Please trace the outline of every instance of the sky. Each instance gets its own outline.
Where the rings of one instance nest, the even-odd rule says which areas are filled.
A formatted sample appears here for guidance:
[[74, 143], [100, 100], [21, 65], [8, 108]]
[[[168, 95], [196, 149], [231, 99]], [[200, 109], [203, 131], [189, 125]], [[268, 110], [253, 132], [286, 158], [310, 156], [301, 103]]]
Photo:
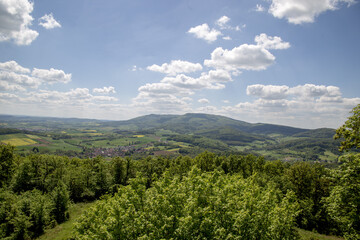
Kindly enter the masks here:
[[311, 129], [325, 127], [337, 128], [345, 122], [352, 108], [360, 103], [360, 7], [358, 0], [136, 0], [129, 1], [121, 0], [72, 0], [0, 0], [0, 114], [58, 117], [69, 117], [114, 120], [125, 120], [149, 114], [171, 114], [204, 113], [221, 115], [253, 123], [270, 123]]

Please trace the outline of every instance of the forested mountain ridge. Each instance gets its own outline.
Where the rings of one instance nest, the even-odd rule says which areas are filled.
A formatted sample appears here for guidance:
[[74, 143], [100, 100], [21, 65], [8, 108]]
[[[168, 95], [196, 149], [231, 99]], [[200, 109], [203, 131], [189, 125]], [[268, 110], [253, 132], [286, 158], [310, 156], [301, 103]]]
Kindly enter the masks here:
[[259, 123], [254, 124], [218, 115], [195, 113], [189, 113], [182, 115], [160, 115], [152, 114], [124, 121], [112, 121], [104, 123], [101, 125], [116, 127], [121, 129], [138, 130], [142, 130], [154, 128], [161, 128], [181, 133], [192, 133], [196, 131], [223, 127], [227, 127], [248, 133], [261, 134], [281, 134], [287, 136], [308, 131], [307, 129], [284, 126], [271, 124]]

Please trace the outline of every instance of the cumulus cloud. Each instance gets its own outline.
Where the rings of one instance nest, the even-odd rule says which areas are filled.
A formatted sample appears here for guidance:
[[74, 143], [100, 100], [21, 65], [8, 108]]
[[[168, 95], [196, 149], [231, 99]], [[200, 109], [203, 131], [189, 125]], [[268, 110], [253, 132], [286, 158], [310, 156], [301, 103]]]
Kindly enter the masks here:
[[175, 85], [167, 82], [161, 82], [159, 83], [148, 83], [140, 87], [139, 87], [138, 91], [141, 92], [145, 92], [158, 95], [161, 94], [171, 94], [186, 95], [190, 95], [194, 93], [190, 91], [186, 91], [179, 88]]
[[200, 99], [199, 98], [198, 102], [204, 104], [209, 104], [210, 102], [208, 99], [204, 98]]
[[225, 69], [229, 71], [234, 71], [235, 75], [241, 70], [265, 70], [269, 66], [275, 62], [275, 56], [271, 54], [268, 50], [271, 49], [286, 49], [290, 47], [290, 43], [284, 42], [281, 38], [276, 36], [274, 37], [268, 36], [264, 33], [263, 33], [255, 37], [255, 41], [258, 45], [248, 44], [243, 44], [230, 50], [224, 49], [220, 47], [216, 48], [211, 54], [211, 59], [207, 59], [204, 61], [204, 65], [209, 67], [213, 67], [217, 69]]
[[61, 27], [61, 24], [54, 19], [53, 14], [54, 13], [49, 13], [51, 14], [45, 14], [43, 17], [39, 18], [39, 25], [47, 29], [51, 29], [59, 27]]
[[335, 86], [329, 86], [309, 84], [301, 85], [296, 86], [292, 88], [284, 85], [278, 86], [280, 85], [268, 85], [256, 84], [254, 85], [249, 85], [246, 91], [248, 96], [250, 95], [269, 100], [292, 98], [300, 99], [303, 101], [307, 99], [313, 100], [315, 98], [319, 98], [324, 100], [333, 101], [336, 99], [338, 100], [341, 95], [340, 89]]
[[0, 71], [0, 80], [10, 83], [14, 83], [22, 86], [36, 88], [40, 85], [41, 85], [41, 81], [39, 79], [26, 75], [13, 72]]
[[0, 91], [25, 91], [27, 90], [23, 87], [17, 84], [11, 84], [8, 82], [1, 80], [0, 81]]
[[245, 120], [249, 121], [274, 122], [272, 123], [291, 125], [299, 127], [336, 127], [343, 121], [349, 111], [355, 106], [360, 103], [360, 98], [345, 98], [341, 96], [341, 92], [339, 88], [335, 86], [326, 86], [322, 85], [306, 84], [293, 87], [255, 84], [247, 87], [247, 94], [258, 98], [252, 102], [241, 102], [233, 107], [229, 106], [222, 109], [227, 115], [232, 114], [242, 116], [252, 116]]
[[260, 46], [254, 45], [243, 44], [230, 50], [224, 49], [220, 47], [216, 48], [211, 54], [211, 59], [204, 60], [204, 65], [209, 67], [213, 67], [217, 69], [238, 70], [236, 69], [253, 70], [263, 70], [275, 62], [275, 57], [269, 51], [264, 48]]
[[0, 61], [0, 69], [5, 70], [10, 72], [23, 73], [30, 73], [30, 69], [26, 68], [25, 68], [21, 66], [16, 62], [12, 60], [13, 61], [10, 61], [2, 63]]
[[133, 99], [132, 107], [136, 109], [137, 108], [141, 108], [142, 114], [147, 113], [182, 113], [191, 111], [190, 102], [191, 98], [187, 97], [178, 96], [175, 94], [154, 94], [149, 92], [141, 91], [137, 97]]
[[227, 23], [231, 20], [230, 18], [226, 16], [222, 16], [222, 17], [218, 19], [215, 23], [219, 28], [225, 30], [223, 29], [232, 30], [239, 31], [241, 30], [240, 26], [232, 26]]
[[27, 87], [33, 88], [37, 88], [41, 85], [44, 84], [63, 83], [67, 83], [71, 81], [71, 74], [65, 74], [63, 70], [59, 70], [51, 68], [50, 70], [44, 69], [40, 69], [34, 68], [32, 72], [27, 68], [23, 67], [16, 62], [17, 61], [10, 61], [0, 63], [0, 81], [2, 81], [1, 87], [3, 90], [6, 89], [9, 91], [24, 91]]
[[18, 45], [29, 45], [36, 39], [39, 34], [35, 31], [29, 28], [32, 25], [33, 17], [30, 15], [33, 10], [33, 2], [29, 2], [28, 0], [0, 0], [0, 41], [14, 41]]
[[269, 9], [269, 13], [273, 15], [274, 17], [282, 19], [283, 18], [287, 19], [289, 23], [297, 24], [308, 23], [314, 22], [315, 18], [322, 13], [329, 10], [336, 10], [341, 3], [346, 3], [349, 5], [354, 3], [354, 0], [319, 0], [313, 1], [315, 0], [272, 0], [272, 2]]
[[205, 23], [204, 24], [193, 27], [188, 30], [188, 33], [192, 34], [197, 38], [202, 39], [208, 42], [209, 43], [211, 43], [217, 40], [218, 37], [222, 35], [223, 34], [219, 31], [215, 29], [210, 29], [209, 25]]
[[227, 28], [227, 24], [230, 20], [230, 18], [226, 16], [223, 16], [217, 20], [216, 23], [221, 29], [223, 29]]
[[259, 35], [258, 34], [255, 38], [255, 42], [258, 43], [256, 44], [266, 49], [286, 49], [290, 47], [290, 43], [282, 41], [282, 39], [281, 38], [277, 36], [271, 37], [272, 36], [267, 36], [267, 34], [263, 33]]
[[247, 90], [246, 91], [247, 95], [251, 95], [265, 99], [275, 100], [273, 99], [283, 99], [287, 97], [289, 89], [289, 87], [284, 85], [281, 86], [267, 85], [256, 84], [254, 85], [247, 86]]
[[34, 68], [32, 72], [32, 76], [42, 79], [44, 81], [49, 84], [60, 83], [67, 83], [71, 81], [72, 74], [66, 74], [63, 70], [53, 69], [55, 68], [50, 68], [50, 70], [44, 69], [40, 69]]
[[303, 85], [300, 85], [290, 89], [289, 91], [290, 93], [303, 98], [311, 98], [324, 96], [331, 97], [336, 97], [341, 95], [340, 89], [338, 87], [334, 86], [315, 85], [313, 84], [307, 84]]
[[112, 93], [116, 93], [115, 88], [111, 86], [107, 87], [99, 88], [94, 88], [92, 91], [94, 92], [92, 93], [108, 94]]
[[25, 97], [21, 99], [22, 102], [30, 104], [32, 103], [36, 103], [50, 105], [75, 105], [90, 104], [96, 102], [111, 102], [119, 100], [115, 97], [105, 96], [95, 96], [91, 95], [88, 88], [77, 88], [75, 89], [71, 89], [65, 92], [45, 90], [41, 90], [34, 92], [28, 92]]
[[165, 63], [160, 66], [155, 64], [152, 65], [147, 67], [148, 70], [158, 72], [164, 73], [170, 75], [175, 75], [179, 73], [187, 73], [194, 72], [202, 70], [202, 67], [200, 63], [192, 63], [187, 61], [177, 60], [173, 60], [169, 63]]
[[339, 88], [335, 86], [329, 86], [309, 84], [300, 85], [295, 87], [271, 85], [263, 85], [257, 84], [248, 86], [247, 90], [247, 94], [257, 97], [254, 101], [245, 102], [241, 102], [233, 106], [229, 105], [218, 107], [213, 107], [198, 108], [197, 111], [206, 113], [219, 114], [250, 122], [261, 122], [288, 125], [298, 127], [311, 128], [328, 127], [332, 127], [336, 128], [345, 121], [349, 111], [355, 106], [360, 103], [360, 98], [345, 98], [341, 96], [341, 92]]

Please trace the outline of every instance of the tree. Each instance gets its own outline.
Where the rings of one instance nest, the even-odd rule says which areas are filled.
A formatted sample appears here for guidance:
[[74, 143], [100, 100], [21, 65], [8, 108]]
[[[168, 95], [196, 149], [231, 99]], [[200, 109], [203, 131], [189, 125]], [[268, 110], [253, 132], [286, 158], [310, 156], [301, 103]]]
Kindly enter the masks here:
[[69, 195], [69, 194], [64, 183], [60, 181], [58, 185], [54, 190], [52, 194], [52, 208], [51, 215], [53, 216], [57, 223], [61, 223], [67, 220], [68, 218], [68, 210], [70, 202]]
[[344, 141], [341, 142], [341, 146], [339, 147], [339, 151], [349, 150], [350, 149], [354, 147], [356, 148], [360, 148], [360, 104], [357, 105], [357, 106], [353, 108], [351, 112], [353, 115], [349, 117], [347, 121], [339, 128], [336, 131], [336, 135], [335, 133], [334, 139], [344, 138]]
[[4, 186], [11, 178], [13, 174], [14, 170], [14, 148], [15, 147], [2, 144], [0, 144], [0, 187]]
[[[360, 239], [360, 154], [355, 154], [351, 153], [341, 157], [340, 160], [342, 163], [339, 170], [333, 172], [338, 183], [332, 190], [329, 197], [326, 200], [328, 212], [332, 218], [339, 226], [346, 239]], [[352, 149], [353, 147], [360, 148], [360, 103], [350, 112], [354, 114], [349, 117], [345, 124], [338, 129], [336, 131], [335, 139], [342, 137], [345, 139], [341, 144], [339, 149], [340, 151]]]
[[360, 169], [360, 154], [351, 154], [344, 156], [341, 160], [343, 163], [338, 171], [335, 172], [335, 176], [338, 180], [338, 184], [333, 188], [330, 195], [326, 200], [328, 212], [334, 221], [339, 225], [341, 232], [345, 235], [346, 239], [360, 239]]

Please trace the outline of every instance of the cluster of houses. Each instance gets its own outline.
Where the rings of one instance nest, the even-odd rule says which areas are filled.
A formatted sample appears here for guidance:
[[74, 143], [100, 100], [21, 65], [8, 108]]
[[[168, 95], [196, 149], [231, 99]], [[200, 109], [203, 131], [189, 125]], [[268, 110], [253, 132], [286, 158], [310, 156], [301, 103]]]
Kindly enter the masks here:
[[115, 148], [105, 148], [101, 147], [97, 148], [92, 148], [84, 149], [83, 155], [84, 154], [86, 158], [87, 157], [94, 157], [98, 156], [107, 157], [128, 156], [133, 154], [136, 153], [145, 153], [149, 151], [148, 148], [152, 146], [153, 145], [148, 144], [144, 146], [132, 146], [134, 145], [126, 146], [119, 146]]

